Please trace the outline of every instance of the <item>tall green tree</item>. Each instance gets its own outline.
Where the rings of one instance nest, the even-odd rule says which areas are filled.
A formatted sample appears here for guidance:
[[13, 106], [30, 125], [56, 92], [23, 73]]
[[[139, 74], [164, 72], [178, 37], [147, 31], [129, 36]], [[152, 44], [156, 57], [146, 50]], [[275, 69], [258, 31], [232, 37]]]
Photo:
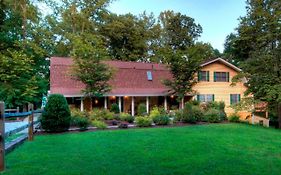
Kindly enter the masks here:
[[[11, 107], [21, 106], [28, 102], [38, 102], [42, 96], [42, 93], [47, 93], [48, 83], [48, 66], [47, 53], [42, 45], [42, 34], [40, 21], [42, 17], [36, 5], [37, 1], [19, 0], [21, 1], [9, 0], [4, 0], [0, 2], [1, 7], [0, 44], [1, 69], [5, 70], [9, 67], [12, 71], [2, 72], [0, 76], [1, 78], [0, 86], [2, 87], [0, 96], [1, 100], [5, 100], [6, 104]], [[6, 76], [8, 72], [12, 78], [16, 75], [17, 78], [10, 79], [2, 78]], [[24, 66], [20, 68], [16, 65], [26, 65], [31, 64], [28, 66]], [[20, 74], [17, 74], [16, 66], [21, 72]]]
[[268, 102], [270, 108], [275, 109], [276, 113], [279, 117], [279, 127], [281, 128], [281, 77], [281, 48], [280, 44], [281, 40], [281, 15], [280, 11], [281, 7], [281, 1], [269, 0], [247, 0], [247, 15], [240, 20], [240, 24], [237, 30], [237, 36], [235, 39], [235, 46], [236, 52], [234, 52], [235, 56], [245, 61], [241, 65], [247, 79], [246, 83], [248, 87], [247, 93], [253, 94], [255, 99]]

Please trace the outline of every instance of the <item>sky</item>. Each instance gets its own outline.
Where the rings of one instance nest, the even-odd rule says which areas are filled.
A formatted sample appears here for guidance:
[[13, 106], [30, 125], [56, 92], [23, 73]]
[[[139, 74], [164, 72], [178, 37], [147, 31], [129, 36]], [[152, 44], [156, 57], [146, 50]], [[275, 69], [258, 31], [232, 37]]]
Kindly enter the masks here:
[[210, 43], [213, 47], [217, 49], [222, 53], [224, 46], [223, 46], [226, 36], [232, 32], [234, 32], [239, 23], [239, 17], [246, 16], [246, 4], [245, 0], [116, 0], [110, 4], [109, 9], [110, 11], [118, 14], [122, 14], [131, 13], [135, 15], [138, 15], [145, 11], [150, 14], [152, 11], [157, 18], [161, 11], [168, 10], [172, 10], [175, 12], [179, 12], [195, 19], [195, 22], [200, 24], [203, 28], [203, 32], [201, 37], [197, 40]]

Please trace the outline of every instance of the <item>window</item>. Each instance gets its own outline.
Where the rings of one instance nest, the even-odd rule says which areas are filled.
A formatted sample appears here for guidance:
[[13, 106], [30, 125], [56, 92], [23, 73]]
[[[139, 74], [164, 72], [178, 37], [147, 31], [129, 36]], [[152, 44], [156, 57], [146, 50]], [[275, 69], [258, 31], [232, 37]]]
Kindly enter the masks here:
[[230, 94], [230, 104], [233, 105], [231, 104], [235, 104], [239, 102], [240, 102], [240, 94]]
[[229, 72], [214, 72], [214, 82], [229, 82]]
[[152, 81], [152, 72], [151, 71], [147, 71], [147, 79], [150, 81]]
[[198, 74], [198, 81], [209, 81], [209, 71], [199, 71]]
[[202, 102], [210, 102], [214, 101], [214, 94], [199, 94], [201, 95], [197, 95], [197, 101]]

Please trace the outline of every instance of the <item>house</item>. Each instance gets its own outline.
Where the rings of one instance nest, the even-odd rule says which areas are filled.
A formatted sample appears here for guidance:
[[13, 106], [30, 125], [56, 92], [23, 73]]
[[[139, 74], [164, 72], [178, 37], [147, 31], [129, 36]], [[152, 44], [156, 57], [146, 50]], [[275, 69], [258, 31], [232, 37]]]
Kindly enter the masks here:
[[232, 64], [220, 58], [215, 59], [206, 62], [201, 65], [201, 70], [198, 74], [198, 82], [193, 88], [196, 92], [196, 94], [187, 94], [181, 102], [177, 102], [176, 97], [172, 90], [167, 87], [163, 84], [163, 80], [168, 79], [172, 79], [172, 75], [166, 66], [162, 64], [134, 62], [114, 61], [106, 61], [105, 63], [117, 70], [109, 83], [113, 89], [101, 98], [93, 97], [84, 97], [82, 90], [85, 86], [84, 84], [71, 77], [71, 66], [73, 63], [71, 58], [57, 57], [51, 58], [50, 73], [50, 94], [54, 94], [59, 93], [64, 95], [67, 99], [69, 104], [74, 107], [79, 108], [82, 110], [89, 110], [93, 108], [109, 108], [114, 103], [118, 104], [120, 111], [130, 113], [134, 116], [138, 105], [142, 103], [145, 104], [148, 112], [154, 106], [162, 106], [167, 110], [182, 107], [184, 103], [192, 99], [196, 99], [201, 102], [216, 101], [224, 101], [226, 105], [226, 110], [227, 114], [234, 112], [229, 105], [239, 102], [243, 95], [246, 89], [243, 83], [239, 83], [235, 86], [230, 86], [231, 82], [231, 78], [235, 76], [241, 70]]

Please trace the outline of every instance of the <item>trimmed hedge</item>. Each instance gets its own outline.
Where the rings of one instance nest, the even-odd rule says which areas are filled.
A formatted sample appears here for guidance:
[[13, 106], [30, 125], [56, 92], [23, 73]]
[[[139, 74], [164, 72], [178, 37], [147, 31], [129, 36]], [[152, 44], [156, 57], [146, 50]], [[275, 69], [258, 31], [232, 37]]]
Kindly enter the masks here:
[[53, 94], [49, 96], [47, 104], [42, 115], [41, 124], [42, 124], [42, 128], [48, 132], [61, 132], [66, 131], [68, 130], [70, 126], [71, 116], [69, 107], [66, 99], [63, 95], [59, 94]]

